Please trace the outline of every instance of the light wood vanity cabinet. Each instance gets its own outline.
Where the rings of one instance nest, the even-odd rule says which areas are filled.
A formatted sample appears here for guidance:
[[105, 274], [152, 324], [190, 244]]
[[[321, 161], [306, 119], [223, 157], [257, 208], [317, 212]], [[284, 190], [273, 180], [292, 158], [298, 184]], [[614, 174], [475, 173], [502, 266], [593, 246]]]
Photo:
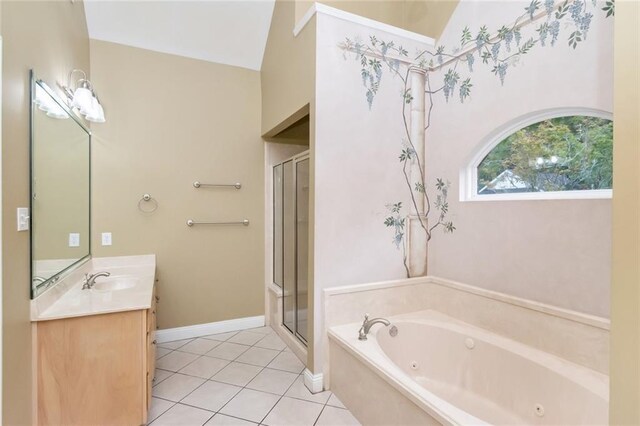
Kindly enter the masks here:
[[36, 377], [37, 406], [36, 423], [40, 425], [141, 425], [146, 423], [155, 369], [156, 294], [154, 290], [150, 309], [146, 309], [35, 322]]

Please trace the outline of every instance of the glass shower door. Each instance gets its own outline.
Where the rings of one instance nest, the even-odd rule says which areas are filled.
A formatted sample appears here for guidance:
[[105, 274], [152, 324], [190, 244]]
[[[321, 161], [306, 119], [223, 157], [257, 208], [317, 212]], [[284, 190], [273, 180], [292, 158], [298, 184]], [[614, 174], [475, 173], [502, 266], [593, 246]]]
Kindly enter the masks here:
[[309, 159], [305, 158], [296, 162], [296, 275], [296, 335], [307, 343], [308, 329], [308, 252], [309, 238], [308, 234], [309, 222]]
[[295, 172], [293, 160], [283, 163], [283, 262], [283, 325], [288, 328], [290, 332], [295, 333], [296, 274], [295, 269], [296, 258], [295, 251], [296, 240], [295, 235]]

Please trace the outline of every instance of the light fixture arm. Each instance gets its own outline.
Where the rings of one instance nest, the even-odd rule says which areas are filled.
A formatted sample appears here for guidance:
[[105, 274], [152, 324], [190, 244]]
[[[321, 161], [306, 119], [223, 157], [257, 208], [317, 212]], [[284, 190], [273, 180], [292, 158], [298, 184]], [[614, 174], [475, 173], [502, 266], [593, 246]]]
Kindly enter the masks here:
[[[103, 108], [99, 101], [91, 81], [87, 78], [87, 74], [82, 69], [72, 69], [68, 75], [67, 85], [62, 88], [67, 97], [68, 104], [72, 108], [77, 108], [80, 112], [88, 121], [101, 123], [105, 121]], [[79, 73], [82, 77], [72, 83], [74, 73]], [[82, 101], [76, 99], [79, 95], [81, 91]], [[87, 92], [82, 92], [86, 90]]]
[[68, 77], [67, 83], [67, 87], [71, 89], [72, 87], [71, 83], [72, 81], [72, 75], [75, 73], [82, 73], [83, 76], [84, 77], [76, 82], [76, 87], [74, 88], [77, 88], [77, 83], [83, 80], [88, 82], [86, 73], [83, 70], [79, 69], [72, 69], [69, 74]]

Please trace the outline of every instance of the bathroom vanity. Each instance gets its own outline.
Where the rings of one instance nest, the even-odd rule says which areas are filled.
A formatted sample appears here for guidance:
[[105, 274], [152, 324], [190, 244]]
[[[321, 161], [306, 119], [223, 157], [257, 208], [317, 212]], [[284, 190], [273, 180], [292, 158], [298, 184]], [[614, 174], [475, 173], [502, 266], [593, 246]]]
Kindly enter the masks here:
[[[156, 294], [155, 289], [155, 255], [91, 258], [91, 133], [83, 121], [53, 89], [31, 73], [31, 213], [28, 217], [31, 243], [31, 287], [33, 423], [39, 425], [146, 425], [155, 369]], [[88, 280], [85, 274], [94, 275]]]
[[[91, 259], [51, 288], [32, 301], [35, 400], [37, 405], [34, 409], [35, 424], [42, 425], [136, 425], [145, 424], [150, 403], [155, 367], [156, 304], [158, 300], [155, 290], [155, 255]], [[82, 289], [85, 273], [109, 272], [110, 276], [97, 278], [92, 289]]]

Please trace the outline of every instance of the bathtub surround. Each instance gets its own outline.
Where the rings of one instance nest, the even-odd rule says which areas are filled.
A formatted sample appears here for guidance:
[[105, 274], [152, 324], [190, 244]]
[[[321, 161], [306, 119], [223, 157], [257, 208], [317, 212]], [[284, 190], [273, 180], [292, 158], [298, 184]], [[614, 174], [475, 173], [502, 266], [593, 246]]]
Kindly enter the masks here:
[[[437, 277], [425, 277], [330, 288], [324, 290], [324, 302], [326, 331], [337, 325], [361, 322], [364, 313], [384, 317], [431, 309], [529, 346], [554, 355], [603, 374], [609, 374], [609, 320], [607, 319], [536, 302]], [[323, 370], [325, 378], [329, 377], [331, 365], [326, 361]], [[327, 341], [322, 344], [328, 352]], [[325, 383], [325, 387], [330, 387], [330, 383]]]
[[[264, 304], [263, 288], [264, 188], [264, 148], [260, 136], [260, 72], [100, 41], [91, 40], [92, 80], [104, 93], [101, 99], [110, 114], [110, 121], [94, 128], [93, 139], [93, 253], [98, 256], [155, 253], [158, 259], [158, 291], [162, 301], [158, 313], [159, 329], [170, 329], [262, 315]], [[190, 228], [185, 225], [187, 219], [210, 221], [231, 221], [250, 219], [250, 226], [202, 226]], [[142, 214], [136, 206], [143, 193], [150, 193], [158, 203], [158, 208], [153, 214]], [[242, 188], [193, 188], [193, 181], [217, 183], [242, 182]], [[100, 232], [112, 232], [113, 246], [100, 246]]]
[[[331, 372], [332, 389], [351, 409], [355, 416], [366, 424], [396, 424], [400, 413], [388, 409], [388, 398], [410, 413], [421, 415], [422, 420], [404, 419], [397, 424], [431, 424], [435, 421], [444, 425], [464, 424], [606, 424], [608, 414], [608, 376], [580, 366], [432, 310], [387, 317], [396, 328], [398, 334], [390, 334], [388, 328], [380, 327], [371, 333], [367, 341], [360, 341], [354, 331], [359, 327], [359, 323], [333, 327], [329, 331], [332, 363], [338, 369]], [[345, 373], [346, 369], [358, 371], [360, 380], [353, 382]], [[385, 404], [378, 404], [372, 399], [381, 397], [380, 392]], [[373, 396], [366, 399], [360, 397], [363, 391]], [[406, 398], [405, 402], [400, 401], [400, 395]], [[516, 399], [513, 393], [518, 388]]]
[[34, 69], [39, 77], [54, 86], [56, 82], [66, 83], [68, 71], [79, 67], [89, 72], [89, 41], [84, 14], [83, 3], [36, 1], [32, 2], [4, 1], [0, 3], [1, 13], [0, 30], [3, 38], [2, 113], [2, 158], [3, 260], [3, 403], [2, 424], [31, 424], [32, 367], [29, 361], [32, 351], [29, 294], [30, 271], [29, 262], [29, 233], [15, 231], [15, 208], [29, 206], [29, 68]]
[[[479, 418], [490, 423], [528, 424], [536, 406], [552, 424], [592, 421], [599, 424], [606, 422], [608, 394], [609, 320], [435, 277], [422, 277], [401, 280], [330, 288], [324, 291], [325, 319], [326, 327], [324, 385], [341, 398], [362, 424], [477, 424]], [[467, 386], [467, 382], [458, 384], [451, 369], [456, 365], [465, 365], [465, 376], [489, 371], [491, 361], [496, 359], [506, 362], [499, 372], [469, 379], [468, 384], [484, 383], [488, 380], [503, 380], [536, 371], [534, 379], [522, 379], [530, 390], [535, 382], [542, 387], [521, 400], [529, 405], [519, 406], [510, 402], [510, 394], [500, 394], [500, 390], [513, 389], [520, 384], [508, 383], [480, 385], [474, 392], [482, 394], [487, 389], [498, 390], [494, 395], [484, 395], [502, 408], [502, 417], [490, 417], [499, 414], [493, 409], [489, 412], [477, 411], [479, 405], [465, 399], [456, 399], [457, 392], [445, 395], [447, 389], [431, 388], [430, 382], [420, 382], [416, 374], [456, 386]], [[364, 312], [389, 319], [399, 329], [396, 338], [390, 338], [386, 327], [374, 327], [367, 342], [358, 341], [358, 332]], [[418, 335], [410, 335], [412, 325], [406, 322], [430, 323], [443, 331], [420, 331]], [[549, 397], [548, 388], [562, 389], [563, 395], [572, 395], [569, 399]], [[461, 334], [446, 343], [437, 340], [452, 330], [459, 330]], [[484, 361], [488, 365], [481, 367], [476, 363], [493, 350], [506, 350], [503, 354], [492, 353]], [[426, 348], [419, 349], [421, 336], [430, 335]], [[566, 402], [575, 398], [583, 402], [555, 405], [555, 400]], [[515, 365], [529, 358], [532, 366]], [[503, 373], [505, 368], [514, 368], [513, 373]], [[429, 361], [419, 357], [429, 352]], [[581, 407], [588, 407], [593, 411], [587, 414]], [[347, 379], [357, 373], [358, 381]], [[362, 399], [363, 391], [373, 397]], [[461, 359], [447, 365], [455, 356]], [[427, 371], [433, 364], [435, 371]], [[383, 403], [376, 403], [378, 396]]]
[[[395, 424], [410, 425], [438, 426], [443, 424], [444, 419], [438, 419], [426, 412], [409, 399], [399, 392], [360, 360], [341, 346], [333, 343], [330, 346], [330, 356], [332, 361], [336, 366], [336, 371], [331, 372], [337, 377], [358, 377], [358, 381], [349, 385], [343, 381], [339, 381], [330, 389], [337, 395], [350, 407], [352, 412], [362, 424], [381, 425]], [[362, 398], [362, 394], [373, 395], [368, 399]]]

